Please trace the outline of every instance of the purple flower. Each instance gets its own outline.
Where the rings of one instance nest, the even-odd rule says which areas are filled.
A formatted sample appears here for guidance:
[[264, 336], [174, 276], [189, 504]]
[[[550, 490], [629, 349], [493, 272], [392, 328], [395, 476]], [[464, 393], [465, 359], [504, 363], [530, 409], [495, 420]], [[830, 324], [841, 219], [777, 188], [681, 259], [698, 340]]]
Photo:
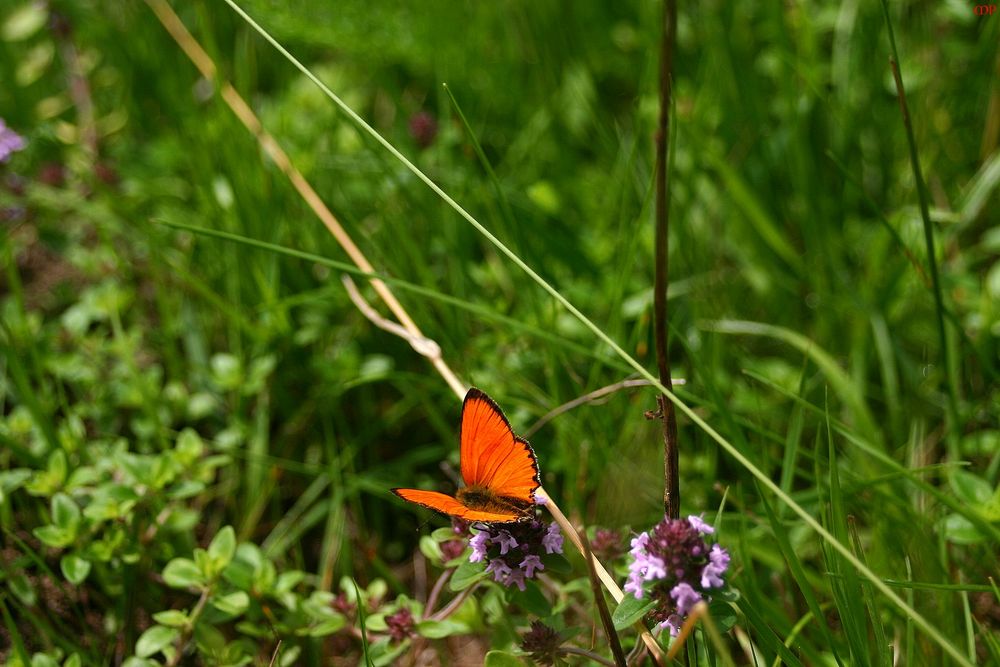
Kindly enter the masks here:
[[659, 624], [660, 629], [669, 629], [671, 636], [676, 637], [679, 633], [683, 623], [683, 618], [677, 614], [671, 614], [666, 620]]
[[702, 600], [701, 594], [694, 589], [691, 585], [682, 582], [674, 587], [670, 592], [670, 596], [676, 601], [677, 613], [682, 616], [686, 616], [691, 610], [696, 603]]
[[548, 554], [558, 553], [562, 553], [563, 549], [563, 536], [558, 525], [554, 522], [550, 524], [546, 533], [542, 538], [542, 545]]
[[488, 532], [484, 531], [480, 531], [473, 536], [468, 542], [472, 548], [472, 552], [469, 557], [469, 562], [481, 562], [486, 558], [488, 541], [490, 536]]
[[523, 568], [525, 576], [528, 578], [533, 578], [535, 570], [544, 570], [544, 567], [539, 556], [534, 554], [526, 556], [519, 566]]
[[11, 129], [7, 127], [4, 120], [0, 117], [0, 163], [7, 161], [9, 157], [13, 152], [22, 150], [26, 145], [25, 139]]
[[485, 571], [494, 573], [494, 580], [497, 582], [505, 583], [513, 570], [501, 559], [491, 560]]
[[650, 554], [646, 549], [649, 539], [648, 533], [643, 533], [632, 540], [632, 551], [633, 559], [629, 566], [630, 573], [628, 581], [624, 587], [625, 591], [633, 593], [637, 599], [642, 599], [643, 595], [642, 585], [644, 581], [650, 581], [663, 578], [667, 575], [663, 559]]
[[426, 112], [422, 111], [413, 115], [409, 120], [409, 129], [410, 133], [420, 148], [428, 148], [434, 141], [438, 132], [438, 126], [433, 116]]
[[502, 583], [508, 587], [516, 585], [521, 592], [526, 591], [526, 582], [525, 584], [526, 575], [524, 571], [520, 569], [514, 569], [510, 573]]
[[391, 638], [394, 642], [400, 642], [408, 638], [416, 636], [415, 627], [415, 622], [409, 608], [403, 607], [395, 613], [385, 617], [385, 621]]
[[699, 601], [710, 600], [710, 590], [716, 590], [725, 586], [724, 576], [728, 569], [730, 556], [718, 543], [709, 548], [704, 536], [714, 533], [714, 529], [697, 516], [682, 519], [664, 519], [649, 531], [638, 534], [631, 542], [629, 575], [623, 589], [640, 600], [649, 594], [658, 604], [649, 616], [664, 629], [669, 628], [672, 635], [677, 635], [685, 618]]
[[709, 562], [702, 571], [701, 578], [701, 584], [703, 588], [718, 588], [723, 586], [724, 582], [722, 576], [727, 570], [729, 565], [730, 559], [728, 552], [717, 544], [714, 544], [709, 554]]
[[542, 554], [561, 553], [563, 538], [557, 525], [536, 520], [505, 524], [501, 528], [483, 524], [479, 525], [475, 534], [469, 541], [472, 551], [469, 557], [470, 562], [487, 562], [486, 572], [492, 573], [495, 581], [507, 587], [515, 586], [525, 591], [527, 580], [535, 577], [536, 573], [545, 569], [541, 559]]
[[716, 531], [712, 526], [708, 524], [698, 515], [690, 515], [687, 519], [690, 524], [698, 531], [703, 534], [712, 534]]
[[506, 530], [500, 530], [498, 535], [493, 540], [495, 544], [499, 545], [500, 549], [500, 554], [503, 555], [507, 554], [510, 550], [518, 546], [517, 540]]

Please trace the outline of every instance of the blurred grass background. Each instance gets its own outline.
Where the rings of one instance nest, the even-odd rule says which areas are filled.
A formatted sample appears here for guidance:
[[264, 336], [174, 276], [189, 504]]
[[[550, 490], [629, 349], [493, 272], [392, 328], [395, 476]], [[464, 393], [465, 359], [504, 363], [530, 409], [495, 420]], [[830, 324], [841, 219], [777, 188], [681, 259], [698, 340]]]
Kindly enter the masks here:
[[[907, 254], [927, 266], [916, 190], [892, 78], [881, 6], [847, 0], [840, 3], [704, 2], [681, 7], [676, 60], [670, 305], [671, 355], [682, 398], [816, 516], [839, 526], [851, 514], [869, 565], [889, 579], [953, 584], [948, 592], [907, 591], [917, 608], [964, 648], [983, 656], [1000, 625], [1000, 604], [991, 594], [962, 592], [997, 572], [1000, 246], [997, 222], [1000, 21], [959, 0], [891, 6], [914, 126], [931, 201], [953, 368], [943, 368], [931, 290]], [[229, 523], [273, 558], [314, 574], [326, 588], [346, 573], [363, 582], [382, 576], [400, 594], [411, 589], [409, 562], [426, 515], [391, 498], [390, 485], [448, 488], [457, 463], [458, 404], [440, 377], [403, 341], [374, 327], [356, 311], [329, 267], [160, 225], [164, 221], [221, 230], [343, 261], [343, 253], [143, 4], [76, 1], [7, 5], [0, 13], [0, 115], [30, 143], [3, 168], [4, 453], [5, 467], [38, 466], [53, 446], [125, 438], [138, 453], [162, 450], [188, 425], [234, 459], [194, 504], [202, 537]], [[391, 3], [251, 0], [241, 4], [342, 98], [632, 354], [652, 368], [652, 171], [660, 10], [658, 3]], [[625, 378], [630, 370], [350, 121], [222, 3], [190, 2], [176, 10], [380, 271], [454, 299], [396, 292], [460, 377], [495, 396], [519, 432], [563, 402]], [[661, 444], [658, 425], [642, 417], [655, 404], [653, 391], [632, 389], [561, 416], [532, 436], [546, 488], [583, 524], [642, 530], [661, 513]], [[681, 418], [681, 488], [685, 512], [714, 514], [728, 488], [721, 538], [732, 545], [744, 598], [782, 639], [807, 610], [773, 532], [784, 532], [832, 619], [849, 612], [827, 574], [836, 560], [780, 505], [771, 521], [751, 478], [702, 432]], [[913, 664], [934, 647], [907, 634], [907, 620], [880, 603], [874, 613]], [[32, 526], [45, 503], [12, 495], [1, 516], [7, 532]], [[803, 656], [828, 654], [828, 637], [811, 623], [796, 640]], [[492, 183], [442, 84], [447, 83], [497, 175]], [[947, 382], [959, 394], [959, 424], [946, 426]], [[841, 507], [830, 504], [831, 461], [845, 490]], [[41, 6], [46, 18], [34, 31], [25, 15]], [[833, 619], [835, 647], [848, 641]]]

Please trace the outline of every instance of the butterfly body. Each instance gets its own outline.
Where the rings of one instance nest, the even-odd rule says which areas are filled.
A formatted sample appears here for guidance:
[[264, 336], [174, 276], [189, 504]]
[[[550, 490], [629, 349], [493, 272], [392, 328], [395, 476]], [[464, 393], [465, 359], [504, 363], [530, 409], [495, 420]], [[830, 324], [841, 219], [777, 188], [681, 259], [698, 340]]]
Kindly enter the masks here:
[[463, 405], [460, 441], [461, 472], [465, 485], [452, 496], [438, 492], [413, 489], [392, 489], [393, 493], [407, 501], [465, 520], [487, 523], [508, 523], [532, 518], [535, 501], [534, 493], [540, 486], [537, 463], [534, 453], [527, 441], [514, 435], [509, 423], [497, 404], [482, 391], [472, 387], [466, 395]]

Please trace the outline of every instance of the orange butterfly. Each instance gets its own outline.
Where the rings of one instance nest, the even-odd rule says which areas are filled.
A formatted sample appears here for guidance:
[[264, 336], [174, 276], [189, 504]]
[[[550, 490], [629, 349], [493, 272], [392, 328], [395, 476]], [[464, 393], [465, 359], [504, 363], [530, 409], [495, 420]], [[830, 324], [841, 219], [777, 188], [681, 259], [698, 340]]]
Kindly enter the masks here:
[[536, 457], [528, 442], [514, 434], [508, 421], [496, 403], [482, 391], [472, 387], [464, 399], [460, 432], [460, 457], [461, 471], [465, 486], [457, 490], [454, 497], [443, 493], [414, 489], [391, 489], [396, 495], [412, 503], [471, 522], [506, 523], [529, 519], [532, 515], [535, 499], [534, 494], [540, 483]]

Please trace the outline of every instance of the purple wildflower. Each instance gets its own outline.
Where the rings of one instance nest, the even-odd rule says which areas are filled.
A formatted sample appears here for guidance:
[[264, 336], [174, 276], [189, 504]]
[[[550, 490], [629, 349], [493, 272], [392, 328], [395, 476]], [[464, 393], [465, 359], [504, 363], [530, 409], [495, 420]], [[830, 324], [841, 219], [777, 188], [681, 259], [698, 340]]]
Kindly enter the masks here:
[[650, 615], [663, 628], [669, 629], [672, 635], [676, 636], [685, 618], [699, 601], [711, 599], [710, 589], [720, 589], [725, 585], [724, 576], [729, 567], [730, 557], [727, 551], [715, 543], [710, 550], [703, 536], [714, 533], [714, 529], [697, 516], [691, 516], [685, 519], [663, 520], [649, 531], [641, 533], [631, 540], [629, 576], [623, 589], [641, 600], [648, 592], [659, 604]]
[[509, 574], [504, 582], [507, 587], [516, 586], [522, 592], [526, 590], [526, 575], [524, 570], [518, 569], [514, 569]]
[[400, 642], [408, 638], [416, 636], [415, 627], [415, 622], [411, 612], [408, 608], [404, 607], [396, 612], [384, 618], [391, 638], [395, 642]]
[[24, 149], [26, 145], [25, 139], [11, 129], [7, 127], [4, 120], [0, 117], [0, 163], [6, 162], [12, 153]]
[[533, 578], [535, 570], [544, 570], [544, 567], [539, 556], [534, 554], [530, 554], [524, 558], [524, 559], [519, 565], [524, 571], [524, 575], [528, 578]]
[[469, 543], [473, 550], [469, 557], [469, 562], [481, 562], [486, 558], [488, 545], [490, 537], [489, 533], [485, 531], [477, 532], [470, 540]]
[[503, 582], [506, 584], [513, 570], [507, 565], [505, 561], [498, 559], [494, 560], [491, 560], [486, 569], [486, 572], [493, 572], [495, 582]]
[[614, 560], [624, 554], [624, 548], [622, 542], [622, 536], [620, 532], [612, 530], [597, 528], [594, 538], [591, 541], [591, 550], [602, 560]]
[[676, 603], [678, 615], [684, 616], [688, 614], [697, 602], [702, 601], [702, 596], [689, 584], [682, 582], [674, 587], [669, 593]]
[[712, 526], [707, 523], [698, 515], [690, 515], [687, 519], [690, 524], [699, 532], [703, 534], [712, 534], [716, 531]]
[[427, 148], [433, 143], [438, 133], [438, 126], [436, 121], [432, 115], [424, 111], [413, 114], [409, 120], [409, 129], [410, 133], [420, 148]]
[[557, 553], [562, 553], [563, 549], [563, 536], [558, 525], [554, 522], [549, 525], [546, 533], [542, 538], [542, 545], [548, 554]]
[[529, 653], [532, 659], [540, 665], [553, 665], [559, 659], [558, 651], [563, 639], [555, 630], [540, 621], [536, 620], [532, 622], [530, 631], [523, 636], [521, 647], [525, 652]]
[[557, 525], [536, 520], [507, 524], [502, 528], [483, 525], [469, 541], [472, 551], [469, 557], [470, 562], [487, 562], [486, 571], [492, 574], [495, 581], [508, 587], [516, 586], [521, 590], [525, 590], [527, 580], [535, 577], [536, 573], [545, 569], [541, 559], [542, 554], [561, 553], [563, 539]]
[[703, 588], [721, 588], [725, 583], [721, 577], [727, 571], [730, 560], [729, 554], [717, 544], [714, 544], [709, 554], [709, 562], [702, 571], [701, 580], [701, 584]]
[[498, 544], [500, 548], [500, 554], [505, 555], [513, 548], [518, 546], [517, 540], [506, 530], [500, 530], [498, 534], [494, 539], [494, 543]]

